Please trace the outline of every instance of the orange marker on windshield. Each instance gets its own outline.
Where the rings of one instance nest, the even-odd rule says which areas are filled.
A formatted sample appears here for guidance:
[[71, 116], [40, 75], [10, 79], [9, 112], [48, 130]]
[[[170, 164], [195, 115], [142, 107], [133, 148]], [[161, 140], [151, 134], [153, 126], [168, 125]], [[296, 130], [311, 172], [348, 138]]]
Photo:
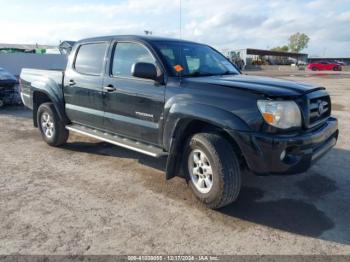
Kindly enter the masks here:
[[180, 65], [178, 64], [174, 66], [174, 68], [176, 72], [180, 72], [183, 71], [183, 67]]

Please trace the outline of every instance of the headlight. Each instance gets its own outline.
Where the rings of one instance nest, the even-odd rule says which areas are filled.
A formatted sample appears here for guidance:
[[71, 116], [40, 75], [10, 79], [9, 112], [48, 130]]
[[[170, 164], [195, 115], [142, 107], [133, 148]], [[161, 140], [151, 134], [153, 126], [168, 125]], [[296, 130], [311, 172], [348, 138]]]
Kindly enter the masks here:
[[283, 129], [287, 129], [293, 127], [301, 127], [301, 115], [298, 105], [293, 101], [280, 101], [262, 100], [258, 100], [257, 103], [259, 109], [265, 121], [269, 124], [276, 127]]

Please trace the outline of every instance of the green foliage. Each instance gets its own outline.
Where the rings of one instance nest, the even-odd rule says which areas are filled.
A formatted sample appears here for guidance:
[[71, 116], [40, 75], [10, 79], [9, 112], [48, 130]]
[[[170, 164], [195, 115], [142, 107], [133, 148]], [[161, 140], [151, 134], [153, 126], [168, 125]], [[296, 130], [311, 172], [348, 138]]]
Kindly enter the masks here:
[[45, 54], [46, 53], [46, 49], [40, 48], [36, 48], [35, 53], [38, 54]]
[[289, 51], [289, 47], [286, 45], [282, 45], [284, 46], [279, 46], [271, 49], [271, 51], [274, 51], [287, 52]]
[[299, 33], [299, 32], [294, 34], [289, 37], [289, 44], [288, 44], [290, 51], [295, 52], [299, 52], [304, 49], [307, 48], [310, 38], [305, 34], [303, 33]]

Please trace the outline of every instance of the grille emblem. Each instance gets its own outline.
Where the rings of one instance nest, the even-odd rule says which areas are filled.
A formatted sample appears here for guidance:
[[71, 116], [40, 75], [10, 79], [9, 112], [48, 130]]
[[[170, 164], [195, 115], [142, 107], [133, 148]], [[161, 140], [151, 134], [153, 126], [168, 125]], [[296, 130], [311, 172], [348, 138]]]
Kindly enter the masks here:
[[328, 110], [326, 109], [328, 108], [324, 108], [329, 104], [325, 101], [320, 101], [318, 105], [318, 111], [319, 115], [321, 115]]

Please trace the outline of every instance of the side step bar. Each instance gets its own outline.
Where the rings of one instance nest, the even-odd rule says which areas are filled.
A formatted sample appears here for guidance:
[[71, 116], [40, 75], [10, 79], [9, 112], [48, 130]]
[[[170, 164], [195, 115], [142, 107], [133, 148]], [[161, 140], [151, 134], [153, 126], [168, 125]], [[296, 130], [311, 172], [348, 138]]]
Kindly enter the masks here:
[[165, 152], [160, 148], [133, 140], [123, 137], [119, 135], [115, 135], [87, 127], [81, 125], [73, 124], [71, 125], [67, 125], [66, 128], [68, 130], [74, 132], [94, 138], [100, 140], [122, 147], [147, 155], [154, 157], [160, 157], [168, 154]]

